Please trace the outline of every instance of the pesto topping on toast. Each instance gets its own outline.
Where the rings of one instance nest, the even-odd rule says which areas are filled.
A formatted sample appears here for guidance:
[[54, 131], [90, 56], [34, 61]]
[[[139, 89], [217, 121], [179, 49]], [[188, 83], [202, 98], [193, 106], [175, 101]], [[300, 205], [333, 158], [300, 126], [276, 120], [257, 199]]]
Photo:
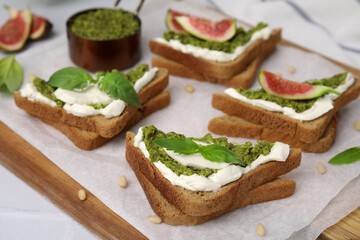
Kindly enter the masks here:
[[219, 42], [204, 40], [198, 38], [187, 33], [176, 33], [172, 31], [166, 31], [163, 36], [165, 40], [169, 41], [170, 40], [179, 40], [183, 44], [189, 44], [195, 46], [212, 50], [222, 51], [228, 53], [233, 53], [235, 49], [239, 46], [243, 46], [250, 40], [253, 33], [262, 29], [269, 25], [263, 23], [259, 23], [258, 25], [248, 31], [247, 31], [242, 28], [237, 28], [236, 33], [233, 38], [225, 42]]
[[[52, 100], [56, 103], [58, 107], [63, 107], [64, 104], [65, 103], [55, 97], [54, 93], [57, 88], [57, 87], [50, 86], [48, 82], [39, 78], [36, 78], [33, 82], [34, 85], [39, 92], [44, 96]], [[146, 64], [139, 64], [135, 69], [131, 70], [126, 73], [122, 72], [120, 72], [117, 70], [112, 70], [112, 73], [116, 73], [120, 75], [130, 82], [131, 85], [133, 86], [136, 82], [138, 80], [148, 71], [149, 71], [149, 66]], [[100, 82], [101, 77], [102, 77], [107, 73], [103, 72], [98, 72], [95, 79], [91, 79], [91, 82], [95, 84], [99, 82]], [[108, 105], [100, 104], [90, 104], [88, 105], [92, 107], [95, 109], [101, 109], [106, 107]]]
[[46, 81], [36, 77], [33, 82], [33, 84], [38, 91], [44, 96], [52, 100], [56, 103], [57, 107], [63, 107], [64, 104], [65, 103], [55, 97], [54, 93], [56, 89], [56, 88], [49, 85]]
[[[143, 135], [143, 140], [149, 153], [150, 157], [149, 157], [152, 162], [156, 162], [159, 161], [179, 176], [181, 174], [189, 176], [195, 174], [201, 175], [206, 177], [216, 172], [220, 169], [212, 169], [208, 168], [202, 169], [198, 169], [189, 166], [185, 166], [171, 158], [164, 150], [164, 149], [153, 142], [155, 139], [172, 138], [185, 138], [184, 134], [178, 134], [173, 132], [165, 133], [156, 128], [155, 126], [151, 125], [152, 126], [142, 127]], [[229, 143], [225, 137], [217, 138], [213, 138], [211, 134], [207, 134], [201, 138], [191, 138], [191, 139], [209, 144], [216, 144], [225, 147], [236, 154], [240, 158], [246, 162], [239, 166], [244, 167], [248, 166], [262, 154], [264, 155], [268, 155], [273, 147], [274, 143], [270, 143], [262, 141], [257, 143], [254, 147], [250, 141], [246, 143], [241, 145], [236, 145], [232, 143]]]
[[[283, 107], [288, 107], [294, 109], [298, 113], [303, 112], [311, 108], [314, 104], [320, 97], [312, 99], [302, 100], [297, 100], [287, 99], [275, 96], [265, 92], [266, 91], [262, 89], [254, 90], [246, 90], [241, 88], [237, 90], [241, 94], [250, 99], [260, 99], [273, 102]], [[307, 83], [313, 85], [321, 85], [329, 87], [334, 89], [343, 84], [344, 84], [347, 74], [347, 72], [341, 73], [329, 78], [325, 78], [317, 80], [317, 79], [305, 81]]]

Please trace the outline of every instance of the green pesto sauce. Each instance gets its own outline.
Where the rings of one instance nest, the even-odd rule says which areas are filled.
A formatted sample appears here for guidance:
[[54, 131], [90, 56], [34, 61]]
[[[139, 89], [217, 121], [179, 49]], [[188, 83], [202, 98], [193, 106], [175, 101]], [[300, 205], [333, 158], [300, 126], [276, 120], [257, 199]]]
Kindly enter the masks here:
[[236, 33], [233, 38], [225, 42], [219, 42], [203, 40], [191, 35], [187, 33], [183, 34], [184, 33], [176, 33], [172, 31], [165, 31], [163, 38], [168, 41], [172, 39], [175, 40], [179, 40], [183, 44], [188, 44], [199, 47], [203, 48], [207, 48], [211, 50], [215, 50], [222, 51], [228, 53], [233, 53], [236, 47], [245, 45], [251, 38], [253, 33], [262, 29], [269, 25], [263, 23], [260, 23], [255, 27], [246, 32], [243, 28], [237, 28]]
[[97, 110], [105, 108], [108, 104], [100, 104], [96, 103], [92, 103], [87, 105], [90, 106]]
[[149, 72], [149, 66], [146, 64], [140, 64], [133, 70], [128, 71], [127, 73], [121, 72], [120, 72], [117, 70], [112, 70], [112, 72], [115, 72], [119, 74], [125, 78], [133, 84], [131, 85], [134, 85], [136, 81], [140, 79], [148, 70]]
[[[298, 113], [304, 112], [312, 107], [319, 97], [317, 98], [305, 100], [297, 100], [287, 99], [276, 96], [270, 94], [265, 92], [266, 91], [262, 89], [256, 90], [246, 90], [241, 88], [237, 90], [241, 94], [250, 99], [262, 99], [262, 100], [274, 102], [283, 107], [288, 107], [294, 109]], [[343, 73], [339, 74], [329, 78], [325, 78], [318, 80], [317, 79], [306, 81], [304, 82], [313, 85], [321, 85], [329, 87], [334, 89], [343, 84], [345, 80], [347, 73]]]
[[[55, 97], [54, 92], [56, 89], [48, 84], [47, 82], [41, 79], [37, 78], [36, 78], [33, 83], [37, 90], [44, 96], [56, 102], [56, 103], [58, 107], [62, 107], [65, 103]], [[126, 73], [122, 72], [120, 72], [117, 70], [112, 70], [112, 72], [115, 72], [119, 74], [125, 78], [133, 85], [134, 85], [136, 81], [140, 79], [148, 70], [149, 72], [149, 66], [146, 64], [139, 64], [135, 69], [131, 70]], [[88, 106], [90, 106], [94, 108], [95, 109], [101, 109], [106, 107], [108, 105], [102, 104], [88, 104]], [[101, 77], [105, 75], [105, 72], [98, 72], [96, 78], [96, 82], [98, 82], [99, 81]]]
[[80, 15], [76, 17], [70, 27], [72, 32], [76, 35], [80, 37], [97, 40], [112, 40], [121, 38], [135, 34], [138, 30], [140, 26], [140, 23], [137, 19], [134, 14], [124, 11], [121, 9], [99, 9], [99, 10], [87, 12]]
[[[195, 174], [201, 175], [206, 177], [216, 172], [220, 169], [212, 169], [208, 168], [202, 169], [197, 169], [193, 167], [185, 166], [171, 158], [162, 148], [153, 142], [155, 139], [164, 138], [183, 138], [186, 136], [179, 134], [173, 132], [165, 133], [161, 131], [152, 125], [150, 126], [142, 128], [143, 132], [143, 140], [145, 144], [150, 156], [150, 160], [153, 162], [159, 161], [179, 176], [181, 174], [189, 176]], [[248, 142], [242, 145], [236, 145], [228, 142], [227, 138], [223, 137], [219, 138], [213, 138], [211, 134], [207, 134], [201, 138], [192, 138], [193, 140], [202, 142], [210, 144], [217, 144], [225, 147], [232, 151], [240, 157], [247, 164], [240, 166], [245, 167], [249, 165], [262, 154], [267, 155], [269, 154], [274, 143], [270, 143], [262, 141], [253, 147], [252, 143]]]
[[36, 77], [33, 82], [34, 85], [37, 90], [44, 96], [54, 101], [58, 107], [62, 107], [64, 104], [65, 103], [55, 97], [54, 93], [56, 89], [48, 84], [47, 83], [47, 82], [41, 79]]

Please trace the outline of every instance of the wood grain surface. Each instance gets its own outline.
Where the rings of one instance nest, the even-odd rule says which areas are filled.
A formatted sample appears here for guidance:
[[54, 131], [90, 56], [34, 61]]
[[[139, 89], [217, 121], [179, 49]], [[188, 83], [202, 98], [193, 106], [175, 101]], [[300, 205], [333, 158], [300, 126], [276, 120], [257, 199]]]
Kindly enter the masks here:
[[[91, 193], [58, 167], [39, 151], [0, 121], [0, 163], [33, 188], [42, 194], [76, 220], [102, 239], [146, 239], [146, 237], [135, 228], [110, 209]], [[86, 200], [81, 201], [78, 196], [78, 192], [81, 188], [86, 191]]]

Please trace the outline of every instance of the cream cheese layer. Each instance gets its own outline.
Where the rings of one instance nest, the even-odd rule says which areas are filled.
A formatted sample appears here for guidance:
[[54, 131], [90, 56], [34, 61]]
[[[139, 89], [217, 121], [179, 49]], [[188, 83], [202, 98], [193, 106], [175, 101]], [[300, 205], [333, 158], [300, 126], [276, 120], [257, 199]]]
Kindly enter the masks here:
[[[124, 110], [126, 106], [125, 102], [119, 99], [115, 99], [110, 97], [104, 92], [98, 89], [97, 85], [92, 85], [85, 90], [80, 92], [67, 90], [59, 88], [55, 90], [54, 94], [56, 98], [64, 102], [65, 103], [63, 107], [65, 111], [76, 116], [85, 117], [97, 115], [102, 115], [108, 118], [116, 117], [121, 115]], [[23, 97], [25, 97], [31, 101], [39, 101], [50, 105], [55, 107], [56, 103], [42, 95], [34, 86], [32, 83], [28, 83], [20, 92]], [[145, 86], [149, 83], [155, 78], [158, 68], [155, 67], [146, 72], [142, 77], [135, 82], [134, 88], [137, 93]], [[96, 109], [88, 104], [98, 104], [107, 105], [104, 108]]]
[[168, 41], [163, 38], [159, 37], [154, 39], [156, 41], [160, 43], [165, 44], [176, 50], [180, 51], [183, 53], [190, 54], [196, 57], [199, 57], [208, 60], [219, 62], [225, 62], [232, 61], [239, 57], [247, 48], [257, 41], [261, 39], [266, 40], [269, 38], [273, 31], [273, 29], [269, 27], [266, 27], [252, 34], [251, 38], [244, 46], [239, 46], [235, 49], [233, 53], [228, 53], [221, 51], [215, 50], [211, 50], [207, 48], [203, 48], [195, 46], [188, 44], [183, 44], [178, 40], [172, 40]]

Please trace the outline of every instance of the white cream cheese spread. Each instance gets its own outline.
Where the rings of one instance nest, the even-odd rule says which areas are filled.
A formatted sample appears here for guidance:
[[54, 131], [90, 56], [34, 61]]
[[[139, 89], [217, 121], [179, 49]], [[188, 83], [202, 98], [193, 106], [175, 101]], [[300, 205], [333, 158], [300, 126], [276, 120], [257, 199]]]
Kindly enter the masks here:
[[208, 60], [219, 62], [226, 62], [235, 60], [238, 57], [252, 44], [261, 39], [266, 40], [268, 39], [273, 31], [271, 27], [266, 27], [262, 29], [253, 33], [250, 40], [243, 46], [239, 46], [235, 49], [233, 53], [228, 53], [221, 51], [216, 50], [212, 50], [195, 46], [188, 44], [183, 44], [178, 40], [173, 40], [168, 41], [163, 38], [155, 38], [154, 40], [160, 43], [165, 44], [176, 50], [180, 51], [184, 53], [193, 55], [193, 56], [202, 58]]
[[[92, 116], [100, 114], [105, 116], [107, 118], [115, 117], [121, 115], [121, 114], [126, 106], [126, 103], [118, 99], [114, 99], [109, 96], [104, 92], [98, 89], [97, 85], [92, 85], [88, 87], [88, 88], [81, 92], [67, 90], [59, 88], [55, 90], [54, 94], [56, 98], [64, 102], [65, 103], [63, 107], [65, 111], [74, 115], [82, 117]], [[32, 83], [28, 83], [20, 92], [21, 96], [25, 97], [31, 101], [38, 101], [46, 103], [52, 106], [56, 106], [56, 103], [42, 95], [34, 86]], [[142, 77], [135, 82], [134, 88], [137, 93], [145, 86], [154, 79], [158, 70], [159, 69], [155, 67], [146, 72]], [[100, 109], [96, 109], [88, 104], [102, 104], [107, 106]]]
[[[316, 101], [312, 107], [304, 111], [305, 112], [298, 113], [293, 109], [289, 107], [283, 107], [274, 102], [262, 100], [263, 99], [250, 99], [239, 93], [236, 89], [232, 88], [225, 89], [225, 93], [231, 97], [254, 106], [259, 107], [265, 109], [269, 111], [278, 112], [295, 119], [302, 121], [307, 121], [315, 119], [321, 116], [333, 108], [333, 101], [340, 96], [333, 93], [327, 94], [321, 97]], [[339, 86], [335, 89], [337, 91], [341, 94], [347, 90], [351, 86], [354, 84], [355, 80], [354, 76], [350, 73], [348, 73], [343, 84]]]
[[[243, 175], [258, 167], [260, 165], [272, 161], [286, 161], [290, 151], [289, 145], [278, 142], [276, 142], [267, 156], [261, 155], [250, 165], [244, 168], [240, 166], [226, 163], [222, 163], [212, 162], [204, 158], [199, 154], [187, 155], [175, 153], [171, 151], [165, 150], [174, 160], [179, 162], [186, 166], [193, 166], [200, 169], [205, 168], [221, 169], [216, 173], [214, 173], [207, 177], [195, 174], [188, 176], [182, 174], [178, 176], [174, 172], [159, 161], [153, 162], [154, 164], [164, 176], [167, 179], [174, 185], [180, 186], [186, 189], [194, 191], [215, 191], [219, 189], [224, 185], [237, 180]], [[149, 159], [149, 153], [143, 140], [143, 132], [141, 127], [134, 139], [134, 146], [138, 147], [141, 150], [145, 157]]]

